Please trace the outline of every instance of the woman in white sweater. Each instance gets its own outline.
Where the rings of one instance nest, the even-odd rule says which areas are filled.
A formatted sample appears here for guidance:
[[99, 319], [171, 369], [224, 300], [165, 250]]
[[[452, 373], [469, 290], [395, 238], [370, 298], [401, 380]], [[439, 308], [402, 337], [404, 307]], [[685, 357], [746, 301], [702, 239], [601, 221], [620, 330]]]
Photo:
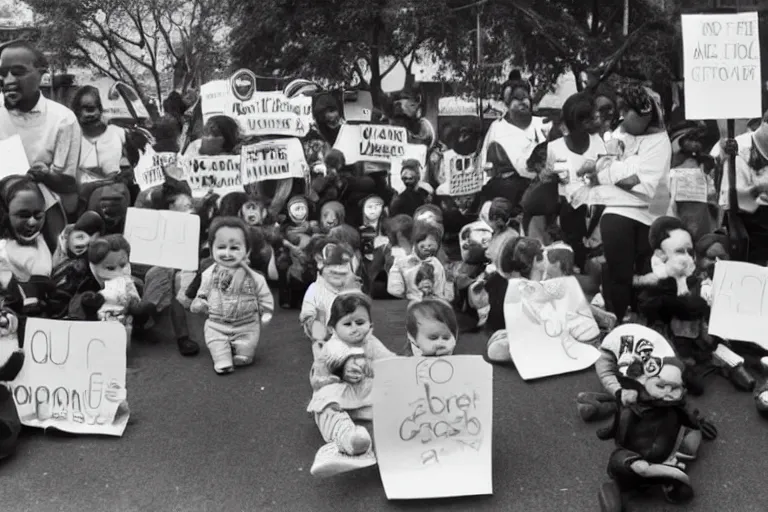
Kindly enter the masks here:
[[594, 169], [585, 169], [593, 184], [612, 186], [618, 188], [607, 202], [600, 226], [606, 262], [603, 266], [603, 292], [607, 309], [616, 315], [618, 319], [623, 319], [633, 301], [632, 279], [635, 274], [644, 274], [650, 271], [650, 260], [652, 253], [648, 239], [650, 225], [659, 216], [666, 212], [669, 202], [668, 180], [671, 161], [671, 143], [664, 126], [663, 111], [657, 96], [651, 90], [641, 86], [629, 86], [622, 93], [623, 102], [622, 111], [623, 121], [614, 134], [614, 138], [607, 143], [607, 156], [599, 159]]

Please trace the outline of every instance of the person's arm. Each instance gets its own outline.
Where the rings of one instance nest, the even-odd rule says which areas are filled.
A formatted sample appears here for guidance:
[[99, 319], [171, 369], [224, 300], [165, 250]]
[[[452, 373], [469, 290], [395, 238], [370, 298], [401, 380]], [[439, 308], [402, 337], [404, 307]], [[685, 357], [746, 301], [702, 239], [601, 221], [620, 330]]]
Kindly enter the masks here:
[[605, 390], [612, 395], [616, 395], [622, 388], [622, 387], [617, 377], [618, 371], [618, 362], [615, 356], [607, 350], [601, 349], [599, 357], [595, 364], [595, 369], [598, 377]]
[[659, 182], [669, 168], [671, 160], [671, 144], [668, 137], [665, 133], [646, 137], [640, 142], [641, 146], [638, 154], [629, 157], [622, 161], [612, 159], [607, 166], [598, 166], [597, 180], [600, 185], [613, 185], [620, 186], [626, 190], [634, 190], [641, 193], [647, 197], [651, 198], [655, 195]]
[[391, 295], [398, 298], [403, 298], [406, 292], [406, 288], [404, 276], [400, 262], [396, 260], [393, 265], [388, 275], [387, 286], [387, 292]]
[[207, 301], [211, 290], [212, 284], [213, 267], [208, 267], [202, 274], [199, 288], [195, 297], [190, 306], [190, 311], [193, 313], [207, 312]]
[[51, 171], [56, 173], [65, 174], [74, 178], [76, 175], [79, 163], [82, 132], [79, 124], [73, 114], [72, 119], [67, 119], [62, 122], [57, 131], [55, 145], [53, 161], [51, 167]]
[[487, 161], [487, 151], [490, 144], [494, 139], [497, 122], [493, 122], [489, 127], [488, 131], [484, 139], [480, 150], [477, 157], [477, 168], [484, 172], [484, 168]]

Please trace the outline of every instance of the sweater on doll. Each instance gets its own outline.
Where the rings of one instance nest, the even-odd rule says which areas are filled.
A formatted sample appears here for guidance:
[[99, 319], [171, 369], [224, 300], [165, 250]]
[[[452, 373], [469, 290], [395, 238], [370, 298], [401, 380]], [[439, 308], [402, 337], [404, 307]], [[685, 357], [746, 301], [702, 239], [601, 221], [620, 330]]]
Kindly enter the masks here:
[[[325, 343], [314, 361], [310, 375], [310, 383], [313, 389], [313, 396], [308, 407], [308, 412], [319, 413], [328, 406], [334, 404], [345, 410], [357, 409], [372, 405], [371, 392], [373, 381], [371, 363], [376, 360], [396, 356], [391, 352], [374, 335], [370, 333], [359, 345], [351, 345], [343, 341], [334, 335]], [[364, 358], [366, 365], [363, 379], [359, 382], [354, 384], [342, 381], [343, 369], [346, 362], [351, 357]]]
[[203, 272], [197, 297], [206, 300], [208, 304], [208, 320], [229, 325], [242, 325], [259, 320], [264, 315], [272, 315], [274, 308], [274, 301], [266, 281], [260, 274], [243, 268], [231, 269], [215, 264]]
[[338, 289], [330, 285], [322, 275], [318, 275], [316, 281], [310, 284], [304, 296], [300, 312], [299, 321], [304, 326], [306, 334], [311, 338], [311, 329], [312, 323], [316, 321], [326, 325], [329, 318], [332, 304], [335, 299], [341, 292], [351, 290], [361, 290], [361, 284], [355, 276], [351, 276], [353, 280], [348, 287]]
[[447, 289], [447, 282], [445, 270], [443, 265], [437, 257], [433, 256], [427, 258], [423, 260], [416, 255], [412, 253], [409, 256], [395, 260], [388, 276], [387, 291], [390, 295], [400, 298], [406, 297], [409, 300], [421, 300], [423, 295], [416, 282], [416, 275], [423, 264], [430, 264], [434, 270], [434, 282], [432, 287], [434, 295], [440, 298], [446, 299], [450, 298]]

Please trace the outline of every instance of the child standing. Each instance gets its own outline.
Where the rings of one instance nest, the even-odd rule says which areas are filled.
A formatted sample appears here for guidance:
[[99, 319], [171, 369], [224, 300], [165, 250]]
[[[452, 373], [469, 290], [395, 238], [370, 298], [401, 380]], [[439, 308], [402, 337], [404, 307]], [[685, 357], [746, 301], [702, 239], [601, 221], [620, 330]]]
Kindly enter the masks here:
[[248, 267], [249, 247], [249, 230], [244, 221], [235, 217], [220, 217], [213, 220], [209, 233], [209, 242], [214, 261], [213, 265], [203, 272], [198, 293], [190, 308], [193, 313], [204, 313], [208, 315], [204, 329], [205, 339], [213, 360], [215, 373], [222, 374], [232, 372], [234, 367], [252, 364], [260, 336], [261, 326], [269, 323], [272, 317], [274, 306], [273, 298], [265, 278]]
[[356, 290], [339, 294], [332, 302], [329, 319], [332, 336], [322, 347], [315, 360], [310, 374], [313, 396], [306, 410], [312, 414], [326, 444], [318, 453], [310, 472], [314, 476], [329, 476], [374, 464], [375, 460], [372, 454], [365, 456], [371, 448], [371, 436], [365, 428], [354, 423], [353, 419], [372, 419], [371, 393], [373, 381], [371, 362], [376, 360], [394, 356], [379, 340], [372, 335], [371, 302], [367, 296]]
[[439, 357], [453, 355], [458, 337], [458, 324], [453, 308], [446, 302], [439, 299], [428, 299], [410, 304], [406, 313], [406, 327], [408, 342], [405, 350], [406, 356]]

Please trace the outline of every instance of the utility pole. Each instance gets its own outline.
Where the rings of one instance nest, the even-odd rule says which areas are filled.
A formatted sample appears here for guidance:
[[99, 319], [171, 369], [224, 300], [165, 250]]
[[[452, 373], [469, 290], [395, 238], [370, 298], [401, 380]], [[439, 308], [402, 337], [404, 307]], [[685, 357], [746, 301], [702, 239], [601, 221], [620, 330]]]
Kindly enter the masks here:
[[483, 129], [483, 88], [482, 86], [483, 82], [482, 78], [483, 64], [482, 37], [481, 24], [481, 6], [478, 6], [476, 16], [476, 35], [477, 57], [477, 87], [479, 115], [481, 124], [480, 128]]

